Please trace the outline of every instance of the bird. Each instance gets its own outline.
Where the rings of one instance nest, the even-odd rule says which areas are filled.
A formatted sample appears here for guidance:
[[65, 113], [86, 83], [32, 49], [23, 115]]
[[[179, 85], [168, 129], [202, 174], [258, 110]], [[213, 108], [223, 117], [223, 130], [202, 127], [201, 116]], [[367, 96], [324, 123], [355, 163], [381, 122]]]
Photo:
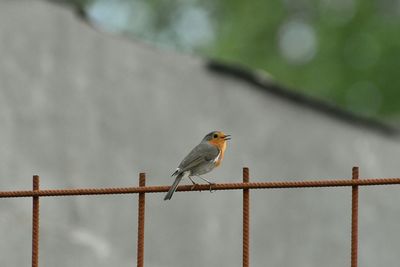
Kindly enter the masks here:
[[194, 176], [198, 177], [210, 184], [210, 190], [213, 183], [202, 177], [199, 175], [205, 174], [211, 171], [216, 167], [220, 166], [223, 159], [227, 144], [227, 141], [231, 139], [231, 136], [220, 131], [212, 131], [206, 135], [198, 145], [192, 149], [188, 155], [183, 159], [176, 170], [172, 175], [172, 177], [176, 176], [175, 180], [168, 192], [165, 196], [163, 200], [170, 200], [172, 197], [183, 177], [187, 175], [190, 180], [193, 184], [193, 188], [197, 185], [192, 178]]

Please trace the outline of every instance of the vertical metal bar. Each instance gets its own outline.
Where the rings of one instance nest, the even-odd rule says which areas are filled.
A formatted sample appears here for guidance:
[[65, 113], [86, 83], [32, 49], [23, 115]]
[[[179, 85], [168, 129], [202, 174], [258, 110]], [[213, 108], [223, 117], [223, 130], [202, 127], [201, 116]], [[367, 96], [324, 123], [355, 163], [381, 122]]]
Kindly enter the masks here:
[[[249, 189], [243, 189], [243, 267], [249, 267], [249, 232], [250, 228], [249, 217], [249, 200]], [[243, 183], [248, 183], [249, 181], [249, 170], [247, 167], [243, 168]]]
[[[137, 249], [137, 267], [143, 267], [144, 265], [144, 234], [145, 212], [145, 193], [139, 193], [138, 202], [138, 228]], [[145, 173], [140, 173], [139, 178], [139, 186], [144, 188], [145, 184], [145, 179], [146, 181]]]
[[[351, 267], [357, 267], [358, 265], [358, 186], [352, 186], [352, 215], [351, 236]], [[356, 181], [359, 177], [359, 168], [357, 167], [353, 167], [352, 172], [352, 179]]]
[[[33, 202], [32, 215], [32, 267], [38, 267], [39, 261], [39, 197], [37, 196], [33, 196], [35, 197], [32, 197]], [[39, 184], [40, 180], [39, 176], [35, 175], [33, 177], [33, 191], [38, 191], [39, 189]]]

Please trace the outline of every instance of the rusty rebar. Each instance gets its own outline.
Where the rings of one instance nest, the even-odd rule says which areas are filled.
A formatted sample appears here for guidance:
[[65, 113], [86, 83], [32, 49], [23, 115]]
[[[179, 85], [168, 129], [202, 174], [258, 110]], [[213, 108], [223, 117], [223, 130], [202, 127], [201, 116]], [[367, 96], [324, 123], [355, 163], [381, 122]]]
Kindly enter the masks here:
[[[144, 238], [145, 216], [145, 192], [140, 192], [138, 198], [138, 218], [137, 249], [137, 267], [143, 267], [144, 265]], [[144, 187], [146, 178], [145, 173], [140, 173], [139, 178], [139, 187]]]
[[[39, 196], [33, 196], [32, 199], [32, 252], [32, 267], [38, 267], [39, 261], [39, 207], [40, 209], [39, 202]], [[39, 189], [39, 184], [40, 180], [39, 176], [35, 175], [33, 177], [33, 191], [38, 191]]]
[[[249, 189], [243, 189], [243, 267], [249, 267], [249, 254], [250, 244], [249, 240], [250, 224], [249, 220], [250, 214], [250, 209], [249, 204], [250, 206], [249, 193]], [[244, 169], [243, 167], [243, 183], [248, 183], [249, 181], [249, 169], [245, 167]]]
[[[212, 191], [227, 190], [254, 189], [270, 189], [293, 188], [331, 187], [360, 186], [389, 185], [400, 184], [400, 178], [375, 178], [373, 179], [360, 179], [356, 180], [352, 179], [326, 180], [291, 181], [263, 182], [235, 183], [226, 183], [216, 184], [212, 186]], [[41, 196], [39, 197], [58, 196], [89, 195], [125, 194], [146, 193], [154, 193], [167, 192], [170, 188], [169, 184], [168, 186], [156, 186], [134, 187], [101, 188], [62, 189], [44, 190], [32, 191], [28, 190], [24, 191], [0, 191], [0, 198], [28, 197]], [[192, 185], [184, 185], [178, 186], [177, 191], [210, 191], [210, 186], [207, 184], [197, 185], [194, 190]]]
[[[351, 267], [357, 267], [358, 255], [358, 186], [389, 185], [400, 184], [400, 178], [385, 178], [359, 179], [359, 171], [358, 167], [353, 167], [352, 175], [352, 179], [291, 181], [265, 182], [261, 182], [249, 183], [249, 172], [248, 168], [243, 168], [243, 183], [228, 183], [216, 184], [212, 186], [212, 190], [216, 191], [221, 190], [243, 190], [243, 266], [249, 266], [249, 233], [250, 229], [249, 220], [249, 199], [250, 189], [270, 189], [293, 188], [332, 187], [352, 186], [352, 215], [351, 238]], [[33, 189], [24, 191], [0, 191], [0, 198], [27, 197], [32, 197], [32, 267], [38, 267], [39, 257], [39, 198], [47, 196], [99, 195], [116, 194], [139, 194], [138, 203], [138, 223], [137, 258], [137, 266], [143, 267], [144, 261], [144, 229], [145, 207], [145, 193], [167, 192], [171, 186], [145, 186], [145, 174], [140, 172], [139, 181], [139, 187], [96, 188], [64, 189], [44, 190], [40, 190], [39, 185], [39, 176], [35, 175], [33, 178]], [[183, 185], [178, 187], [176, 191], [208, 191], [210, 188], [208, 184], [196, 186], [196, 190], [192, 190], [192, 185]]]
[[[353, 185], [355, 186], [352, 186], [352, 214], [351, 223], [352, 221], [351, 228], [351, 267], [357, 267], [358, 265], [358, 196], [359, 194], [357, 185]], [[357, 167], [353, 167], [352, 172], [352, 179], [354, 180], [358, 180], [359, 178], [359, 168]]]

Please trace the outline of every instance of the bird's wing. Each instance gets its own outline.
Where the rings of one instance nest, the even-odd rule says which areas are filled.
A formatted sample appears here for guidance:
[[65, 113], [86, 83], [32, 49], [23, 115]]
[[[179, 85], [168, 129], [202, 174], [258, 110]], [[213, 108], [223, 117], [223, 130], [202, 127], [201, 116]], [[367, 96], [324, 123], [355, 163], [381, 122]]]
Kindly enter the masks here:
[[182, 161], [179, 166], [180, 171], [183, 172], [191, 169], [192, 168], [201, 164], [215, 160], [219, 153], [220, 152], [217, 147], [214, 146], [207, 143], [201, 143], [195, 147]]

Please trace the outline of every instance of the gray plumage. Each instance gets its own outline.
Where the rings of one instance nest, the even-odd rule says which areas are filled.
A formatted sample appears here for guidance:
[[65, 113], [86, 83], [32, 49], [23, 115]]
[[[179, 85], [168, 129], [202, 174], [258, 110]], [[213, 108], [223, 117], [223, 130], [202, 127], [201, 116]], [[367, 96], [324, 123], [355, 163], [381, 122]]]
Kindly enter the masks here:
[[183, 172], [190, 171], [190, 175], [201, 175], [206, 173], [212, 170], [215, 166], [214, 161], [218, 156], [220, 152], [218, 148], [210, 144], [206, 141], [203, 141], [193, 149], [182, 161], [178, 167], [179, 172]]
[[184, 173], [179, 173], [176, 178], [174, 182], [168, 192], [164, 198], [164, 200], [169, 200], [171, 199], [174, 192], [176, 191], [177, 187], [179, 184], [184, 175]]
[[182, 161], [179, 165], [177, 169], [172, 175], [172, 177], [176, 175], [176, 179], [168, 192], [163, 200], [170, 200], [173, 194], [176, 190], [179, 183], [185, 175], [192, 176], [201, 175], [210, 172], [215, 166], [215, 162], [218, 157], [220, 153], [218, 148], [208, 143], [209, 140], [211, 139], [214, 132], [213, 132], [205, 136], [201, 143], [194, 148]]

